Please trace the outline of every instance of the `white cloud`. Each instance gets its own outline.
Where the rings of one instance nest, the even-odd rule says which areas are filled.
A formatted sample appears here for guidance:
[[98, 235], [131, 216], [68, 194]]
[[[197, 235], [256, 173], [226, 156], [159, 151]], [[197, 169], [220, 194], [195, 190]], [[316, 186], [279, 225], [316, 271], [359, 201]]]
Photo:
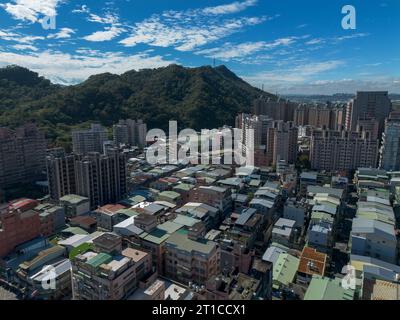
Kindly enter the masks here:
[[84, 39], [88, 41], [97, 42], [107, 41], [111, 40], [119, 35], [123, 32], [125, 31], [125, 29], [114, 26], [107, 28], [103, 31], [98, 31], [88, 36], [85, 36]]
[[82, 5], [80, 8], [72, 10], [72, 13], [89, 13], [89, 9], [88, 9], [87, 5]]
[[38, 48], [34, 46], [30, 45], [16, 44], [18, 45], [13, 45], [12, 47], [17, 50], [26, 51], [26, 50], [33, 51], [38, 51]]
[[351, 39], [365, 37], [370, 35], [367, 33], [355, 33], [355, 34], [343, 36], [341, 36], [333, 38], [333, 40], [340, 41]]
[[88, 19], [88, 21], [93, 22], [104, 24], [113, 24], [117, 23], [119, 19], [117, 15], [110, 13], [108, 13], [103, 17], [100, 16], [92, 13], [90, 13]]
[[12, 40], [23, 44], [31, 44], [35, 42], [37, 40], [43, 40], [46, 38], [42, 36], [20, 36], [22, 37], [17, 37]]
[[249, 0], [241, 2], [237, 1], [230, 4], [217, 6], [213, 7], [204, 8], [202, 11], [203, 14], [217, 15], [237, 13], [257, 4], [257, 0]]
[[238, 44], [226, 43], [222, 46], [216, 48], [206, 49], [195, 52], [197, 54], [203, 55], [210, 58], [214, 58], [226, 61], [237, 58], [241, 60], [245, 57], [260, 51], [265, 50], [270, 50], [280, 46], [288, 46], [296, 41], [297, 37], [288, 37], [286, 38], [281, 38], [271, 42], [260, 41], [256, 42], [249, 42]]
[[109, 41], [113, 39], [126, 31], [126, 30], [119, 21], [119, 16], [113, 13], [107, 13], [104, 17], [91, 13], [89, 13], [88, 21], [102, 24], [106, 24], [110, 25], [106, 27], [103, 30], [97, 31], [83, 38], [88, 41], [94, 42], [98, 42]]
[[183, 12], [183, 17], [179, 19], [173, 18], [166, 19], [161, 16], [155, 15], [135, 25], [134, 30], [130, 36], [120, 41], [120, 43], [128, 47], [131, 47], [141, 43], [147, 44], [152, 46], [165, 47], [173, 47], [180, 51], [189, 51], [228, 36], [241, 30], [247, 26], [253, 26], [261, 23], [267, 20], [267, 17], [240, 17], [236, 19], [227, 19], [223, 20], [213, 19], [207, 19], [203, 16], [195, 17], [185, 16]]
[[305, 44], [308, 45], [313, 45], [325, 43], [325, 39], [319, 38], [315, 38], [313, 39], [312, 39], [306, 42]]
[[61, 28], [60, 31], [54, 34], [51, 34], [47, 36], [47, 38], [54, 39], [62, 39], [71, 38], [71, 35], [74, 34], [75, 34], [75, 30], [74, 30], [70, 28]]
[[315, 76], [328, 71], [335, 69], [340, 66], [344, 64], [344, 62], [340, 60], [333, 60], [329, 61], [325, 61], [321, 62], [309, 63], [298, 65], [290, 68], [273, 70], [271, 71], [262, 72], [246, 77], [245, 78], [251, 82], [264, 83], [270, 82], [281, 83], [302, 83], [313, 78]]
[[152, 56], [146, 53], [138, 53], [130, 56], [120, 52], [105, 52], [90, 56], [83, 54], [77, 54], [73, 55], [65, 53], [52, 51], [43, 51], [45, 52], [25, 53], [0, 52], [0, 66], [15, 64], [23, 66], [35, 71], [53, 81], [58, 83], [69, 84], [81, 82], [92, 75], [107, 72], [120, 74], [132, 69], [153, 68], [166, 66], [177, 61], [173, 60], [164, 60], [164, 58], [158, 55]]
[[1, 5], [14, 19], [35, 22], [39, 21], [40, 16], [56, 16], [57, 14], [56, 8], [63, 0], [13, 0], [13, 1]]
[[8, 41], [14, 41], [15, 38], [19, 35], [13, 32], [9, 32], [8, 30], [1, 30], [0, 28], [0, 39], [2, 39]]

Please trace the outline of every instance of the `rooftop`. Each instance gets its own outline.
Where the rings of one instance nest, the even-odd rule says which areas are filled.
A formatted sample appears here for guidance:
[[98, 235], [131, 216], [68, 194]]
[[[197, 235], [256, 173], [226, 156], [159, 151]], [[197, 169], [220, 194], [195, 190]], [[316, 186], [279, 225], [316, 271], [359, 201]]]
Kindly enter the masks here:
[[67, 202], [71, 204], [79, 204], [83, 202], [89, 202], [89, 199], [86, 197], [81, 196], [72, 194], [68, 195], [66, 195], [60, 198], [60, 201], [65, 202]]
[[301, 255], [300, 260], [298, 271], [305, 274], [311, 275], [315, 274], [324, 275], [326, 266], [327, 256], [326, 254], [318, 252], [316, 249], [308, 247], [304, 247]]
[[166, 242], [166, 245], [174, 247], [179, 250], [182, 250], [188, 252], [197, 252], [201, 254], [205, 254], [207, 255], [211, 253], [216, 247], [216, 243], [208, 240], [198, 240], [196, 241], [188, 238], [188, 230], [180, 229], [171, 235]]
[[354, 300], [354, 290], [348, 289], [344, 289], [341, 284], [341, 279], [337, 278], [333, 279], [325, 277], [318, 275], [313, 275], [312, 279], [307, 290], [305, 295], [304, 300]]

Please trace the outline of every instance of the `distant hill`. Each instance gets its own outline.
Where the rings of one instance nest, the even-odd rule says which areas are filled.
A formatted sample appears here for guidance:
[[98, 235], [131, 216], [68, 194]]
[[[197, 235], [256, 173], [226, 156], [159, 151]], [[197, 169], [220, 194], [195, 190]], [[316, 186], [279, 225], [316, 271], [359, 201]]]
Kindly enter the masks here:
[[163, 68], [129, 71], [121, 75], [107, 73], [91, 76], [83, 83], [72, 86], [62, 86], [53, 84], [36, 73], [18, 66], [10, 66], [0, 69], [0, 124], [14, 127], [28, 121], [33, 121], [43, 128], [51, 141], [58, 145], [65, 145], [70, 141], [70, 129], [84, 126], [93, 121], [98, 121], [109, 127], [120, 119], [127, 118], [141, 118], [152, 127], [167, 129], [169, 120], [177, 120], [180, 127], [187, 127], [197, 129], [218, 127], [225, 124], [233, 125], [237, 112], [249, 112], [255, 98], [265, 94], [275, 100], [275, 96], [253, 87], [238, 77], [225, 66], [211, 67], [187, 68], [177, 65], [171, 65]]

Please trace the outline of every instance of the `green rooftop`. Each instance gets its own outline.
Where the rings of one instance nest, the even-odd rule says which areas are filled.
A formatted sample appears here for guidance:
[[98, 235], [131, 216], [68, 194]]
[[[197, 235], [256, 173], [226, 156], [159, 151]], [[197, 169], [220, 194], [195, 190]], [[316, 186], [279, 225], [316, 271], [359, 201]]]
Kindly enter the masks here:
[[66, 195], [59, 199], [61, 200], [59, 201], [68, 202], [71, 204], [78, 204], [84, 201], [89, 201], [89, 199], [85, 197], [77, 195], [71, 194], [70, 195]]
[[88, 251], [93, 249], [93, 244], [91, 243], [82, 243], [82, 244], [75, 248], [70, 251], [69, 255], [69, 259], [72, 260], [78, 255], [82, 254]]
[[106, 264], [112, 261], [113, 259], [111, 255], [104, 253], [99, 253], [94, 257], [85, 262], [94, 268], [97, 268], [103, 264]]
[[164, 192], [160, 192], [157, 197], [160, 198], [160, 197], [168, 199], [173, 201], [179, 198], [180, 196], [180, 194], [176, 192], [172, 191], [162, 191]]
[[304, 300], [354, 300], [354, 290], [348, 289], [344, 289], [341, 285], [341, 279], [337, 278], [333, 279], [325, 277], [318, 275], [313, 275], [312, 279], [308, 288], [305, 295]]
[[71, 233], [75, 235], [88, 235], [88, 232], [83, 229], [79, 227], [69, 227], [62, 230], [63, 233]]
[[194, 185], [185, 183], [181, 183], [177, 185], [173, 188], [174, 190], [189, 191], [194, 188]]
[[198, 252], [202, 254], [209, 255], [216, 246], [215, 242], [203, 239], [196, 241], [188, 238], [188, 231], [184, 229], [180, 229], [171, 235], [166, 242], [166, 245], [169, 246], [175, 247], [179, 250], [182, 250], [188, 252]]
[[273, 267], [273, 287], [278, 288], [281, 286], [287, 286], [294, 281], [299, 265], [300, 260], [292, 255], [285, 253], [281, 253], [278, 258], [276, 263]]

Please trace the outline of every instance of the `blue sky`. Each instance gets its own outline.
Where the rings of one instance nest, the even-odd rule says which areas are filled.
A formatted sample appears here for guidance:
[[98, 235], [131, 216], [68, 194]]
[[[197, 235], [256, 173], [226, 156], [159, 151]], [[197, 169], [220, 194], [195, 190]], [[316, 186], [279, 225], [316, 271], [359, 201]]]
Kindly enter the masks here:
[[[213, 0], [117, 0], [111, 1], [83, 0], [4, 0], [0, 2], [0, 66], [11, 64], [23, 65], [58, 83], [68, 84], [79, 83], [91, 75], [104, 72], [121, 73], [131, 69], [154, 68], [176, 63], [191, 67], [213, 64], [213, 58], [219, 64], [224, 64], [251, 84], [259, 87], [263, 84], [266, 91], [281, 93], [328, 94], [339, 92], [353, 93], [357, 90], [388, 90], [393, 93], [400, 93], [400, 0], [328, 0]], [[341, 10], [346, 3], [356, 7], [356, 30], [344, 30], [341, 26], [342, 15]], [[42, 22], [45, 16], [56, 16], [56, 29], [43, 29]]]

